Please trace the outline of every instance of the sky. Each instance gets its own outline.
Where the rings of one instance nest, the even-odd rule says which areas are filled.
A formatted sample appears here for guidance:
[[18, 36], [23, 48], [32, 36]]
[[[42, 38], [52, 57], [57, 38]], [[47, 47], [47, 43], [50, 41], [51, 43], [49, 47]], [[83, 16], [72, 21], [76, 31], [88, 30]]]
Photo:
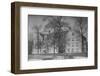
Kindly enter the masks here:
[[[35, 38], [36, 36], [36, 29], [35, 31], [34, 26], [38, 26], [41, 28], [39, 28], [41, 33], [42, 31], [43, 33], [43, 29], [48, 22], [46, 19], [44, 22], [44, 19], [48, 16], [40, 15], [28, 15], [28, 39], [31, 40]], [[64, 16], [64, 22], [68, 23], [71, 28], [77, 30], [80, 28], [76, 25], [79, 25], [76, 20], [77, 17], [72, 17]], [[87, 28], [88, 20], [87, 22], [87, 17], [84, 17], [83, 21], [83, 25]]]

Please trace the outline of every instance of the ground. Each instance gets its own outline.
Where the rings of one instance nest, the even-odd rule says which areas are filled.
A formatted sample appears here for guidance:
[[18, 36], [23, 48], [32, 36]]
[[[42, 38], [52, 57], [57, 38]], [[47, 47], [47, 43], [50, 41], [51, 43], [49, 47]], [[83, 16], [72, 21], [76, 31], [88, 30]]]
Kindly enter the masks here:
[[28, 59], [31, 60], [58, 60], [67, 59], [71, 59], [82, 58], [86, 58], [88, 56], [84, 53], [77, 53], [71, 54], [67, 54], [63, 53], [65, 54], [33, 54], [29, 55]]

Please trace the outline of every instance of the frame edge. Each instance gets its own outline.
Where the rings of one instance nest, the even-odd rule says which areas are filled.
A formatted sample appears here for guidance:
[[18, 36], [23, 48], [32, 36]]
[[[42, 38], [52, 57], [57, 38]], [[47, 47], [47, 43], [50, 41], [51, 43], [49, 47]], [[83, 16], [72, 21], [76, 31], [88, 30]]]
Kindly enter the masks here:
[[11, 72], [14, 73], [15, 71], [15, 3], [11, 3]]

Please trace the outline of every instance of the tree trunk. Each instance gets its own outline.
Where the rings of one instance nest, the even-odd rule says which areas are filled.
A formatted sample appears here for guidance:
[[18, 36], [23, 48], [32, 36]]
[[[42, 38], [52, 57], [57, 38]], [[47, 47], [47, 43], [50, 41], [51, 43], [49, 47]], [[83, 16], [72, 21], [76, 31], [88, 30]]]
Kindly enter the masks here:
[[83, 39], [82, 35], [83, 37], [82, 28], [82, 17], [80, 20], [80, 29], [81, 41], [81, 50], [83, 53]]
[[54, 43], [54, 56], [55, 54], [55, 41]]
[[[53, 38], [54, 44], [54, 56], [55, 54], [55, 37]], [[54, 35], [56, 35], [55, 32], [55, 27], [54, 30]]]
[[37, 31], [37, 43], [38, 55], [39, 53], [39, 31]]

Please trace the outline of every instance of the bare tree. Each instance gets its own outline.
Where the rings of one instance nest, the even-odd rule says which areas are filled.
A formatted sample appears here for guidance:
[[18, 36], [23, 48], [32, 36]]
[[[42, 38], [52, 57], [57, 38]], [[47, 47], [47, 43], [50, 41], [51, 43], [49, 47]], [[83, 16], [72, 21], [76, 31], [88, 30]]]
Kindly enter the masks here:
[[39, 53], [39, 49], [41, 52], [41, 46], [40, 35], [40, 31], [41, 27], [37, 25], [36, 24], [33, 28], [36, 30], [37, 40], [36, 44], [38, 51], [38, 55]]
[[65, 43], [66, 45], [65, 41], [66, 43], [65, 36], [68, 31], [69, 30], [64, 31], [62, 28], [62, 27], [69, 28], [70, 28], [68, 25], [68, 23], [66, 23], [63, 21], [63, 17], [61, 16], [56, 16], [52, 17], [48, 16], [50, 17], [46, 17], [46, 19], [48, 22], [45, 26], [46, 29], [49, 28], [53, 29], [53, 39], [54, 53], [55, 51], [55, 47], [57, 46], [59, 54], [60, 53], [64, 53], [65, 51]]
[[87, 22], [87, 18], [81, 17], [80, 17], [76, 18], [76, 19], [79, 24], [80, 30], [76, 32], [79, 33], [81, 37], [82, 47], [81, 48], [82, 52], [86, 52], [84, 50], [84, 41], [86, 44], [85, 43], [86, 47], [86, 51], [88, 47], [87, 37], [88, 39], [87, 34], [87, 29], [88, 31]]

